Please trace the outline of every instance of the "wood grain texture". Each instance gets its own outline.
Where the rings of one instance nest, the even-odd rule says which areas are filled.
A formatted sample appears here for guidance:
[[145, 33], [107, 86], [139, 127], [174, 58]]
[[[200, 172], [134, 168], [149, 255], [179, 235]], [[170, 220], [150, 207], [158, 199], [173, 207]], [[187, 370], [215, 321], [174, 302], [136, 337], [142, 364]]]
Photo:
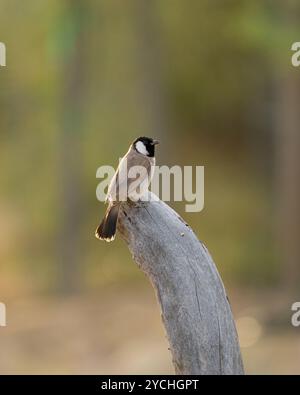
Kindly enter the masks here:
[[243, 374], [243, 367], [235, 325], [224, 287], [214, 263], [207, 249], [197, 238], [192, 230], [175, 211], [163, 202], [155, 201], [123, 204], [119, 215], [118, 229], [122, 237], [126, 241], [136, 263], [146, 274], [154, 287], [162, 312], [162, 318], [170, 345], [176, 374]]

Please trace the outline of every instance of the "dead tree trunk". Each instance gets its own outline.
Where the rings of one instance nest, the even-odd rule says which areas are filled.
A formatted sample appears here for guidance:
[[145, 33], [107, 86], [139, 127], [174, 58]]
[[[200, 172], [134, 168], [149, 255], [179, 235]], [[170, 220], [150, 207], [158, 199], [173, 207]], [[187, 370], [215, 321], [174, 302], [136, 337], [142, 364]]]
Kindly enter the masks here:
[[123, 238], [126, 242], [136, 262], [149, 278], [156, 292], [161, 309], [163, 319], [173, 358], [173, 363], [177, 374], [243, 374], [243, 368], [235, 325], [224, 287], [214, 263], [207, 249], [197, 238], [190, 227], [182, 220], [178, 214], [162, 201], [132, 204], [125, 204], [119, 218], [118, 228]]

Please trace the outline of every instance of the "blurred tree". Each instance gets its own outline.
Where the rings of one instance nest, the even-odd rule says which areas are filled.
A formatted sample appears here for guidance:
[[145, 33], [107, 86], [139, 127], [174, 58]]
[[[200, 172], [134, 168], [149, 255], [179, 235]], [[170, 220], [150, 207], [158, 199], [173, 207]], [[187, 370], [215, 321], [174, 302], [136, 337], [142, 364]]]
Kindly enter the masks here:
[[63, 4], [63, 10], [60, 28], [57, 35], [58, 45], [60, 49], [61, 71], [61, 135], [59, 146], [60, 174], [61, 212], [59, 223], [60, 228], [58, 234], [59, 271], [61, 275], [59, 279], [59, 290], [65, 293], [77, 291], [81, 286], [80, 266], [83, 258], [80, 243], [80, 233], [83, 211], [81, 188], [82, 184], [82, 168], [80, 164], [83, 154], [81, 150], [83, 134], [84, 88], [85, 64], [85, 41], [84, 36], [85, 14], [85, 2], [81, 0], [66, 0]]
[[299, 208], [300, 196], [300, 132], [299, 134], [300, 120], [299, 106], [300, 100], [300, 76], [294, 72], [288, 72], [278, 80], [278, 84], [279, 108], [277, 114], [277, 164], [276, 168], [277, 172], [277, 185], [279, 209], [279, 221], [278, 238], [283, 256], [283, 283], [287, 289], [293, 290], [299, 288], [300, 280], [300, 244], [299, 240], [300, 230], [300, 212]]
[[[277, 159], [276, 172], [279, 216], [278, 227], [278, 239], [283, 260], [282, 277], [284, 286], [291, 291], [299, 290], [300, 278], [300, 244], [299, 240], [300, 230], [300, 212], [299, 208], [300, 196], [300, 134], [299, 130], [300, 126], [300, 114], [299, 110], [300, 96], [300, 70], [292, 67], [291, 60], [292, 52], [286, 51], [286, 64], [280, 68], [280, 74], [276, 79], [278, 103], [276, 110], [276, 161]], [[299, 24], [300, 8], [298, 2], [291, 1], [281, 4], [283, 23], [286, 29], [291, 29], [296, 32]], [[289, 51], [293, 41], [287, 41], [286, 46]], [[290, 35], [294, 37], [294, 41], [298, 41], [300, 35]]]
[[135, 53], [135, 58], [138, 72], [136, 78], [138, 102], [140, 103], [140, 110], [144, 112], [145, 130], [145, 134], [159, 138], [163, 137], [167, 142], [168, 128], [168, 115], [165, 86], [163, 72], [163, 55], [159, 40], [160, 32], [159, 16], [156, 1], [138, 0], [134, 0], [133, 15], [137, 45]]

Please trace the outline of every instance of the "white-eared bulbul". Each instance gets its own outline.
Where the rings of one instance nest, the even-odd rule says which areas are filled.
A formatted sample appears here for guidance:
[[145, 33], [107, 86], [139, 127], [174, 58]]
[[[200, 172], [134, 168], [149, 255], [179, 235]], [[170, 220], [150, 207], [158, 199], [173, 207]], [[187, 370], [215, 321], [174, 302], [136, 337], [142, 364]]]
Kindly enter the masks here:
[[147, 191], [152, 178], [155, 164], [155, 146], [159, 141], [146, 137], [139, 137], [131, 144], [128, 151], [120, 162], [117, 170], [109, 186], [106, 201], [108, 205], [104, 218], [99, 226], [96, 230], [95, 235], [99, 240], [111, 241], [115, 238], [118, 216], [121, 203], [129, 199], [136, 200], [137, 196], [141, 196]]

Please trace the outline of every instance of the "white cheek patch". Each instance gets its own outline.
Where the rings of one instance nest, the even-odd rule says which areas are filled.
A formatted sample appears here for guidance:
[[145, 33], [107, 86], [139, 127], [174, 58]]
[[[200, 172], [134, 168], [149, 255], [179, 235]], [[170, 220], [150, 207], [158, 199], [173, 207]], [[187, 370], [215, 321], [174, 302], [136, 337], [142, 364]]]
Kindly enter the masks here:
[[136, 148], [138, 152], [142, 154], [147, 156], [149, 154], [146, 148], [146, 147], [143, 142], [139, 141], [136, 144]]

